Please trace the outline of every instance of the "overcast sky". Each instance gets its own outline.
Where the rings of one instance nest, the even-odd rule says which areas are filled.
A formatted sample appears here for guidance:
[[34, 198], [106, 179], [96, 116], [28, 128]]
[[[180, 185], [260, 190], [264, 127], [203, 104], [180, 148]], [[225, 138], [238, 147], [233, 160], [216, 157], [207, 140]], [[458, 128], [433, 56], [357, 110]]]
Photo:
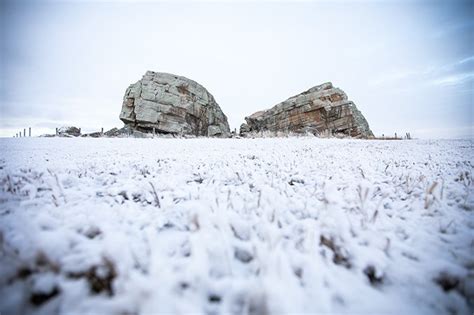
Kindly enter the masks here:
[[65, 2], [23, 1], [1, 2], [0, 15], [1, 66], [0, 71], [0, 136], [11, 136], [24, 127], [33, 127], [34, 134], [48, 132], [61, 125], [71, 124], [89, 131], [122, 126], [119, 116], [123, 95], [128, 85], [139, 80], [147, 70], [167, 72], [185, 76], [202, 84], [213, 95], [228, 118], [231, 128], [238, 128], [247, 116], [258, 110], [268, 108], [315, 85], [328, 81], [344, 90], [366, 117], [375, 135], [411, 132], [413, 136], [421, 138], [473, 137], [474, 77], [474, 1], [406, 1], [273, 2], [231, 1], [213, 2], [94, 2], [72, 1]]

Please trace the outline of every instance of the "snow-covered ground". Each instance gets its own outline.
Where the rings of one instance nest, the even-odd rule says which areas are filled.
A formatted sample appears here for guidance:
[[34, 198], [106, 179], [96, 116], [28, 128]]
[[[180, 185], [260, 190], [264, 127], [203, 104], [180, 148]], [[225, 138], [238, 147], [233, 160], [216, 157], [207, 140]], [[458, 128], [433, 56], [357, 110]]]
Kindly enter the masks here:
[[21, 138], [0, 140], [0, 314], [156, 314], [160, 313], [245, 314], [332, 313], [355, 314], [472, 314], [474, 302], [474, 141], [374, 141], [301, 138], [264, 139], [102, 139]]

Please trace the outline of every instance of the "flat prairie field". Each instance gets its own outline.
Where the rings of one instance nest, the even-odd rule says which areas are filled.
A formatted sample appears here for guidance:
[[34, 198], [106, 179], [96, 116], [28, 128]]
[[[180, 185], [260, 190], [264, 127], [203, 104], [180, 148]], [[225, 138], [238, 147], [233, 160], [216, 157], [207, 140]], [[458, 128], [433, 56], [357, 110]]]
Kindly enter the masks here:
[[354, 314], [472, 314], [474, 307], [474, 140], [418, 140], [396, 141], [302, 138], [237, 139], [26, 138], [0, 139], [0, 314]]

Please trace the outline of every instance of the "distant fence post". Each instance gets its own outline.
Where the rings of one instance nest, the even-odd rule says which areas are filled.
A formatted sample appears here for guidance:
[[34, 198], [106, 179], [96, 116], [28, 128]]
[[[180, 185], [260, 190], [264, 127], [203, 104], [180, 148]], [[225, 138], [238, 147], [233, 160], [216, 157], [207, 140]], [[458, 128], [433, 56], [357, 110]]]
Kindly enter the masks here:
[[104, 134], [104, 129], [102, 126], [101, 131], [101, 136], [105, 135]]
[[31, 137], [31, 127], [29, 127], [29, 137]]
[[395, 131], [395, 139], [397, 139], [397, 133]]
[[55, 134], [58, 135], [58, 128], [56, 126], [55, 130]]

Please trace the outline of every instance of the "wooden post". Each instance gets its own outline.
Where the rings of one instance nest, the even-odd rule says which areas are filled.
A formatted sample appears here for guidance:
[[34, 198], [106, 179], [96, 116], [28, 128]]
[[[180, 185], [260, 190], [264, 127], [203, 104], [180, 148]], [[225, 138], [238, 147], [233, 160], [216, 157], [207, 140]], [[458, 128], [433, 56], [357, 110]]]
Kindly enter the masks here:
[[29, 137], [31, 137], [31, 127], [29, 127]]
[[58, 128], [55, 128], [56, 131], [55, 132], [56, 135], [58, 135]]
[[397, 139], [397, 133], [395, 131], [395, 139]]
[[104, 134], [104, 129], [102, 126], [101, 131], [101, 136], [105, 135]]
[[382, 139], [384, 139], [384, 134], [382, 134]]

